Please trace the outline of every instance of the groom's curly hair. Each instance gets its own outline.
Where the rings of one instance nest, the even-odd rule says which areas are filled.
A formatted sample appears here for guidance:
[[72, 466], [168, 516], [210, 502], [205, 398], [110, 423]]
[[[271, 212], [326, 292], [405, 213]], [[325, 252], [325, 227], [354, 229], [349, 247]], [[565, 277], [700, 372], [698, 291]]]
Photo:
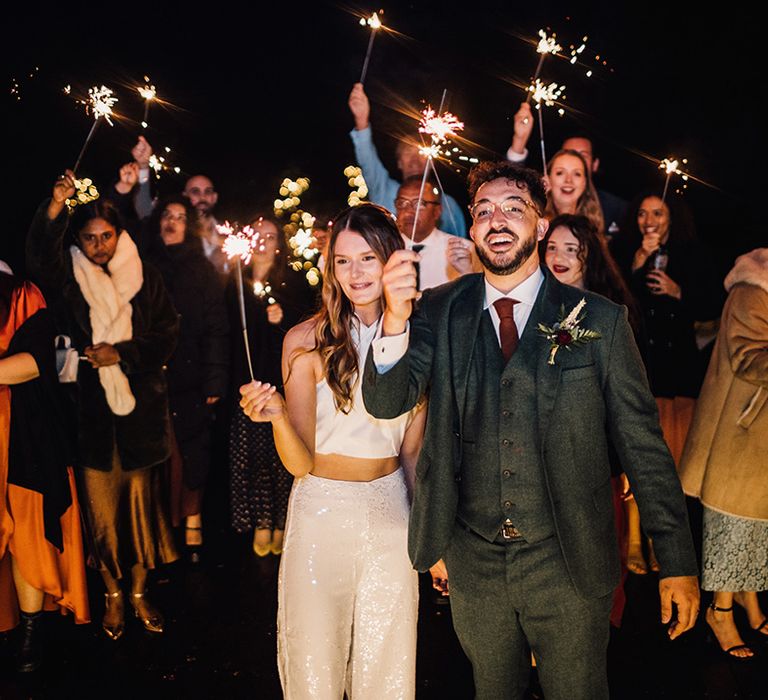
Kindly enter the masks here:
[[480, 187], [488, 182], [498, 179], [505, 179], [512, 182], [519, 187], [528, 191], [531, 199], [537, 206], [542, 213], [546, 206], [546, 192], [541, 175], [532, 169], [519, 166], [507, 161], [483, 161], [471, 169], [468, 178], [468, 186], [470, 203], [474, 202], [475, 196]]

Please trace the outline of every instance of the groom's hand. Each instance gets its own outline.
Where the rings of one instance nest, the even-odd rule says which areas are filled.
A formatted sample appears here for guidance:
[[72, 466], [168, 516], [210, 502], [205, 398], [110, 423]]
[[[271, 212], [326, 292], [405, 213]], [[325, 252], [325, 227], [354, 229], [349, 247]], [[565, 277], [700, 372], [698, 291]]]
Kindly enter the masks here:
[[[669, 637], [673, 640], [694, 626], [699, 611], [700, 595], [697, 576], [677, 576], [662, 578], [659, 582], [659, 587], [661, 603], [661, 623], [666, 624], [672, 622], [668, 630]], [[672, 610], [673, 602], [677, 607], [677, 618], [672, 621]]]
[[400, 335], [405, 331], [407, 322], [412, 312], [413, 300], [418, 299], [420, 295], [417, 286], [417, 274], [415, 265], [420, 259], [419, 254], [411, 250], [396, 250], [391, 256], [384, 267], [382, 279], [383, 290], [386, 303], [386, 307], [383, 317], [382, 331], [384, 336]]

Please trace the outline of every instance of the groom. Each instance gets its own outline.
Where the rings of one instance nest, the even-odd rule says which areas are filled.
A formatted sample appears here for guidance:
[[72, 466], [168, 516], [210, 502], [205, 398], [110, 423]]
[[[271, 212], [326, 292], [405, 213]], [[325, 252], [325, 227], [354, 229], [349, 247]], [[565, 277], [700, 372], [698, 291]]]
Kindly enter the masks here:
[[[414, 567], [423, 571], [443, 560], [449, 577], [455, 630], [472, 664], [477, 699], [523, 698], [533, 651], [546, 700], [608, 698], [606, 663], [610, 605], [619, 572], [608, 455], [610, 440], [627, 475], [661, 565], [660, 582], [662, 617], [673, 639], [694, 625], [699, 603], [696, 565], [681, 487], [658, 424], [657, 412], [624, 309], [601, 297], [558, 283], [540, 264], [537, 246], [549, 224], [542, 216], [546, 200], [541, 178], [533, 171], [505, 163], [480, 163], [469, 176], [471, 235], [485, 270], [424, 293], [415, 311], [417, 253], [396, 250], [384, 268], [383, 283], [386, 302], [381, 338], [374, 342], [364, 370], [363, 396], [368, 411], [379, 418], [392, 418], [409, 410], [426, 393], [429, 399], [427, 428], [418, 464], [409, 533], [409, 551]], [[585, 303], [570, 331], [553, 328], [584, 299]], [[579, 333], [592, 332], [579, 343]]]

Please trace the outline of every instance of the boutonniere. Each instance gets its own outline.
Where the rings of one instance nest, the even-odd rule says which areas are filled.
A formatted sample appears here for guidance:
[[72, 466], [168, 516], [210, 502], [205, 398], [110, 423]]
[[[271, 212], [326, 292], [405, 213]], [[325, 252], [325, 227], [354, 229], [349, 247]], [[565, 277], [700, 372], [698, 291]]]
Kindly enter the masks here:
[[562, 347], [569, 351], [575, 346], [579, 346], [593, 340], [602, 338], [600, 333], [580, 326], [586, 315], [582, 311], [586, 305], [586, 301], [584, 297], [565, 317], [565, 307], [561, 305], [559, 320], [550, 327], [539, 322], [537, 330], [551, 343], [548, 365], [554, 365], [557, 352]]

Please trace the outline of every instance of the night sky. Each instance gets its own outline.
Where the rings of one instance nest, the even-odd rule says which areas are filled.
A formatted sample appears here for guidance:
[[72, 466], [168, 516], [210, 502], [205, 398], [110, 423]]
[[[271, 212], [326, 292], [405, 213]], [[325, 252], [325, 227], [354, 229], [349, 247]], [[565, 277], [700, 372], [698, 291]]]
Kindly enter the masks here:
[[[360, 71], [369, 35], [354, 16], [384, 7], [383, 20], [401, 34], [378, 34], [365, 87], [371, 96], [374, 137], [386, 164], [394, 171], [394, 134], [416, 135], [416, 125], [393, 109], [399, 99], [419, 109], [422, 100], [438, 105], [443, 88], [449, 90], [449, 108], [467, 123], [466, 137], [484, 148], [464, 147], [467, 154], [482, 158], [503, 155], [511, 140], [511, 119], [524, 94], [517, 84], [528, 82], [538, 57], [531, 42], [539, 28], [551, 27], [565, 46], [588, 34], [585, 67], [548, 59], [541, 78], [566, 83], [568, 113], [561, 119], [553, 108], [544, 113], [548, 154], [554, 153], [568, 132], [585, 131], [594, 135], [603, 166], [597, 184], [627, 198], [646, 186], [663, 186], [661, 170], [640, 155], [688, 157], [690, 172], [713, 186], [692, 182], [684, 196], [694, 213], [700, 235], [718, 250], [722, 267], [727, 267], [734, 255], [765, 241], [768, 228], [756, 211], [765, 187], [755, 175], [764, 161], [763, 58], [758, 56], [758, 24], [734, 4], [730, 15], [679, 3], [609, 3], [437, 2], [429, 0], [365, 6], [326, 2], [237, 4], [221, 1], [193, 11], [188, 3], [139, 2], [101, 7], [103, 3], [27, 4], [5, 15], [3, 62], [8, 152], [6, 207], [9, 219], [2, 237], [2, 257], [21, 271], [24, 235], [33, 212], [59, 173], [73, 164], [92, 121], [61, 89], [70, 83], [74, 93], [102, 83], [116, 90], [120, 120], [113, 129], [102, 123], [80, 171], [105, 191], [141, 129], [143, 104], [135, 90], [146, 73], [171, 108], [151, 107], [147, 136], [156, 148], [171, 147], [170, 161], [189, 174], [204, 172], [213, 177], [220, 195], [219, 217], [242, 219], [271, 205], [283, 176], [308, 176], [312, 183], [301, 204], [316, 215], [333, 215], [345, 205], [349, 188], [341, 171], [353, 161], [347, 96]], [[465, 204], [464, 175], [441, 167], [445, 188]], [[166, 173], [159, 184], [161, 191], [181, 190], [185, 177]], [[537, 139], [531, 139], [532, 167], [539, 164]], [[16, 79], [20, 100], [10, 93]]]

